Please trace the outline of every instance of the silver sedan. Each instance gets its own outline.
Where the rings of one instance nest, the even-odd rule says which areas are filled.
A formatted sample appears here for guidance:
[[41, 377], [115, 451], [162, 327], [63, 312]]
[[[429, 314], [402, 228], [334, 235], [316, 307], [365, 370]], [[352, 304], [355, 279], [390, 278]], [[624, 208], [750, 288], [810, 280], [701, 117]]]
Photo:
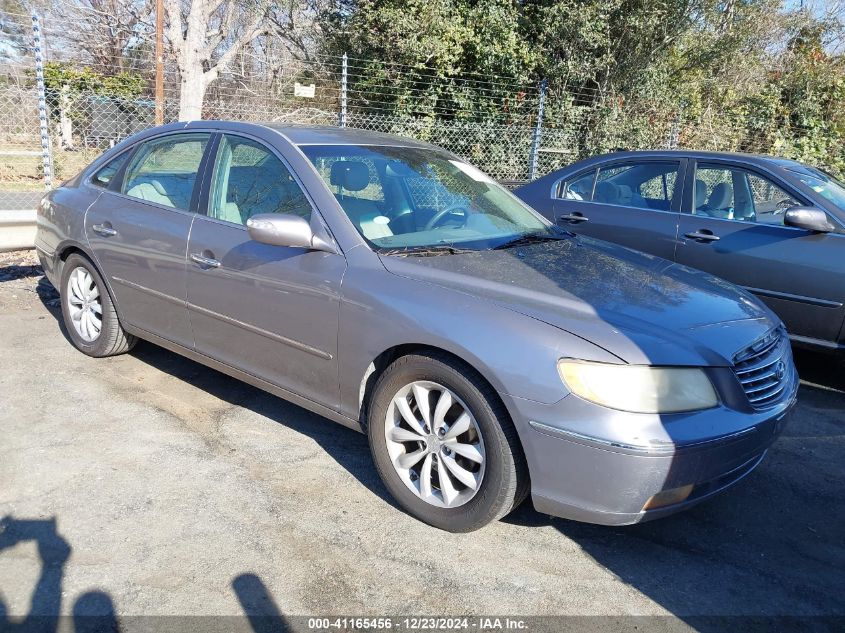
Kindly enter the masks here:
[[575, 235], [556, 227], [466, 161], [428, 144], [390, 136], [343, 129], [198, 121], [155, 128], [125, 140], [40, 202], [37, 249], [48, 277], [60, 291], [67, 337], [81, 351], [97, 358], [129, 351], [140, 338], [168, 348], [369, 435], [375, 467], [399, 504], [417, 518], [449, 531], [472, 531], [508, 513], [530, 494], [538, 511], [602, 524], [627, 524], [662, 516], [702, 501], [739, 481], [761, 462], [792, 407], [799, 382], [780, 320], [748, 293], [709, 275], [614, 245]]

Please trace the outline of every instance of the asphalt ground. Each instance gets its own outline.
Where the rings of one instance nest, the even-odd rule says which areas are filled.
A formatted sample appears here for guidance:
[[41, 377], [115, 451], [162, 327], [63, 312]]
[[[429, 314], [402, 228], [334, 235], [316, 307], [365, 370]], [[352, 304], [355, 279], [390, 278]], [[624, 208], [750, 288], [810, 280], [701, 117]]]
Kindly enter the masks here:
[[[152, 344], [140, 343], [131, 354], [96, 360], [75, 351], [62, 333], [57, 296], [28, 253], [12, 253], [0, 258], [0, 628], [35, 626], [38, 616], [102, 613], [127, 624], [135, 616], [240, 616], [230, 620], [258, 630], [256, 616], [277, 615], [293, 630], [313, 630], [300, 616], [351, 614], [374, 616], [413, 615], [614, 616], [577, 621], [585, 625], [602, 622], [614, 629], [635, 621], [642, 628], [720, 630], [727, 621], [704, 616], [791, 616], [798, 628], [838, 626], [845, 620], [806, 620], [806, 616], [845, 616], [845, 371], [836, 358], [806, 353], [796, 354], [802, 381], [798, 405], [787, 428], [760, 467], [732, 490], [685, 513], [637, 526], [609, 528], [556, 519], [536, 513], [529, 501], [504, 520], [472, 534], [452, 535], [424, 525], [397, 509], [374, 472], [365, 437]], [[635, 615], [673, 618], [634, 620]]]

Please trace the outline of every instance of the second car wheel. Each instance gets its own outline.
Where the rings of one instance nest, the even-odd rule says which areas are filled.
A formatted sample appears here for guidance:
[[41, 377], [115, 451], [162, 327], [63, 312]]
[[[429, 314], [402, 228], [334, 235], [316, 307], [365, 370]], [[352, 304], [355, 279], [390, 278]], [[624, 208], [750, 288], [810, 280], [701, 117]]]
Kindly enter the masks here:
[[405, 510], [426, 523], [451, 532], [470, 532], [500, 518], [517, 506], [528, 493], [528, 478], [525, 460], [513, 423], [495, 391], [472, 368], [451, 357], [435, 353], [430, 355], [407, 355], [393, 362], [380, 377], [375, 386], [367, 418], [370, 447], [378, 471], [387, 488]]
[[82, 352], [92, 357], [104, 357], [120, 354], [128, 351], [136, 344], [136, 338], [124, 331], [119, 321], [111, 298], [101, 276], [90, 260], [78, 253], [72, 253], [63, 264], [60, 290], [62, 313], [67, 332], [73, 344]]

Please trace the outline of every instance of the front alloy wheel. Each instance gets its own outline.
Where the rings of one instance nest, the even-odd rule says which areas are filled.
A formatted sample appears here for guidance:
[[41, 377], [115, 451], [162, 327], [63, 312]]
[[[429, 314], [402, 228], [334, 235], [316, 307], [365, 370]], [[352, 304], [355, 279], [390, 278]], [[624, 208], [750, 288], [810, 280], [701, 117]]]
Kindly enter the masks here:
[[431, 381], [416, 381], [402, 387], [392, 399], [385, 418], [384, 426], [387, 449], [396, 473], [409, 489], [423, 501], [437, 507], [451, 508], [460, 506], [471, 500], [480, 488], [484, 474], [484, 443], [476, 420], [461, 399], [450, 389]]
[[378, 473], [389, 492], [406, 511], [430, 525], [453, 532], [467, 532], [478, 529], [508, 513], [528, 495], [529, 485], [526, 462], [516, 430], [499, 395], [472, 367], [451, 355], [432, 350], [400, 357], [390, 364], [378, 378], [366, 411], [366, 421], [370, 447]]

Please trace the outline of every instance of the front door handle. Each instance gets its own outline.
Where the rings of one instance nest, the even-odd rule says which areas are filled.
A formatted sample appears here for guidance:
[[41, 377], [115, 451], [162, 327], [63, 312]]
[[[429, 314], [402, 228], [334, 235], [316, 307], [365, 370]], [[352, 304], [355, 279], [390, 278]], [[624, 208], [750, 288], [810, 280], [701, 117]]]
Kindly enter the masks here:
[[576, 212], [574, 213], [562, 215], [558, 217], [558, 223], [564, 222], [573, 223], [587, 222], [590, 219], [580, 213]]
[[105, 237], [109, 237], [117, 235], [117, 231], [107, 224], [96, 224], [91, 227], [94, 232], [101, 236]]
[[197, 253], [192, 253], [190, 256], [191, 260], [200, 265], [206, 267], [217, 268], [221, 266], [221, 262], [215, 259], [207, 257], [201, 254]]
[[684, 237], [698, 241], [703, 242], [712, 242], [717, 241], [721, 238], [715, 235], [710, 231], [706, 229], [702, 229], [702, 230], [686, 233]]

